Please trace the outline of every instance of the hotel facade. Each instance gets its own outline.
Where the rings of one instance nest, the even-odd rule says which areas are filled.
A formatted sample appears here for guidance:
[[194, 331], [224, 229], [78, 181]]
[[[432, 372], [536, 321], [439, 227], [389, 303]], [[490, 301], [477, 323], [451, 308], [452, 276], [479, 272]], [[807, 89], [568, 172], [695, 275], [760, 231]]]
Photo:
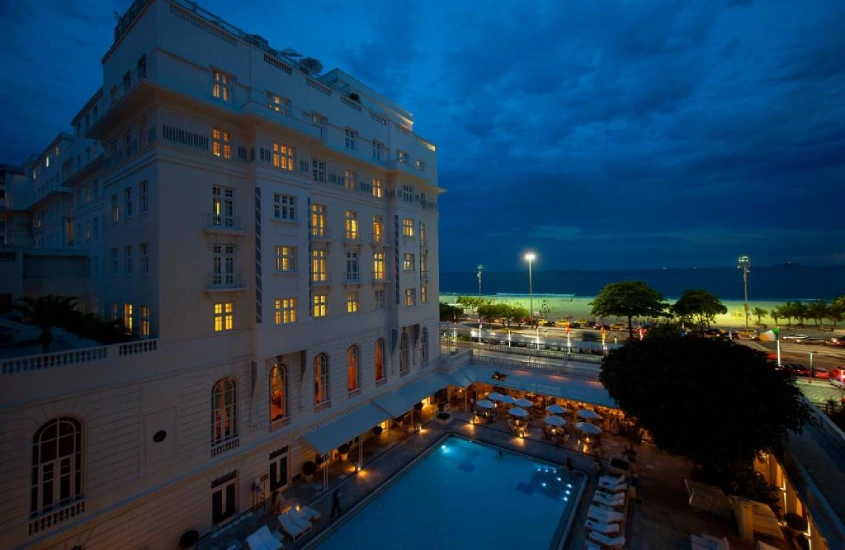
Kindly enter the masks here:
[[341, 443], [356, 444], [390, 416], [378, 402], [411, 409], [439, 361], [437, 160], [435, 146], [413, 133], [413, 115], [338, 69], [319, 75], [313, 62], [290, 50], [276, 51], [260, 36], [248, 34], [185, 0], [137, 0], [118, 20], [113, 45], [102, 59], [103, 84], [72, 121], [72, 128], [7, 180], [1, 281], [6, 300], [50, 294], [78, 296], [84, 311], [124, 322], [134, 340], [111, 346], [56, 341], [51, 354], [1, 359], [0, 420], [6, 434], [0, 446], [0, 537], [5, 548], [174, 548], [185, 531], [209, 532], [289, 486], [309, 460], [333, 460]]

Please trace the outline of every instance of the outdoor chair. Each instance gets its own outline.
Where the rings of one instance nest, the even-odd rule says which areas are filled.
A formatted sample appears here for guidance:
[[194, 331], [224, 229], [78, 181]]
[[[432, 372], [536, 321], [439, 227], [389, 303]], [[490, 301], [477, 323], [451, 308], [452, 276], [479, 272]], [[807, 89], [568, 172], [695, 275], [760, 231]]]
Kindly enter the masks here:
[[593, 530], [590, 534], [590, 539], [605, 548], [622, 548], [624, 545], [626, 540], [624, 536], [609, 537]]
[[313, 522], [320, 521], [322, 517], [320, 513], [315, 509], [305, 505], [302, 505], [297, 502], [293, 502], [292, 507], [299, 510], [302, 514], [309, 518]]
[[288, 536], [294, 541], [297, 540], [311, 529], [310, 524], [307, 529], [294, 520], [294, 518], [286, 513], [278, 515], [278, 520], [281, 526], [283, 533]]
[[607, 535], [611, 535], [619, 533], [620, 525], [617, 523], [607, 523], [587, 520], [585, 526], [586, 530], [595, 531]]
[[299, 511], [294, 507], [289, 510], [288, 513], [294, 520], [297, 523], [302, 526], [306, 525], [310, 526], [312, 522], [311, 518], [300, 509]]
[[248, 546], [250, 550], [280, 550], [284, 548], [282, 542], [275, 538], [266, 525], [248, 536], [246, 540]]
[[620, 522], [624, 519], [624, 515], [621, 513], [599, 505], [590, 505], [588, 512], [588, 518], [607, 523], [616, 523]]
[[597, 491], [612, 495], [620, 493], [627, 491], [628, 485], [627, 483], [623, 483], [612, 486], [603, 486], [599, 485], [597, 488]]
[[593, 499], [593, 503], [614, 508], [620, 507], [624, 507], [626, 502], [625, 493], [620, 493], [612, 496], [600, 492], [596, 492]]
[[613, 476], [604, 475], [599, 478], [598, 483], [599, 487], [614, 487], [625, 483], [626, 479], [625, 475]]

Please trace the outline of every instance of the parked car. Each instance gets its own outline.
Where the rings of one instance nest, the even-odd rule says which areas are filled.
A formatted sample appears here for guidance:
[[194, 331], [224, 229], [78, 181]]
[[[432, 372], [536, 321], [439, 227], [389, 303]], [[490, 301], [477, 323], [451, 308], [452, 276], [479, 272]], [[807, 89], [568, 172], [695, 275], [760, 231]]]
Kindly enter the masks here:
[[821, 345], [825, 343], [824, 339], [813, 337], [808, 337], [797, 340], [796, 343], [804, 345]]
[[828, 380], [830, 375], [827, 369], [823, 368], [815, 367], [812, 370], [812, 374], [814, 378], [823, 379]]
[[843, 388], [845, 379], [845, 366], [840, 366], [831, 370], [829, 373], [828, 381], [832, 384], [838, 387]]
[[835, 337], [831, 337], [829, 341], [825, 342], [828, 345], [839, 347], [845, 347], [845, 336], [833, 336]]
[[802, 340], [808, 338], [807, 334], [796, 333], [795, 334], [791, 334], [785, 335], [781, 337], [781, 340], [788, 341], [797, 341]]
[[737, 337], [741, 339], [758, 339], [758, 331], [751, 329], [744, 329], [736, 332]]
[[804, 366], [804, 365], [792, 363], [785, 364], [781, 364], [783, 368], [795, 376], [809, 376], [810, 372], [809, 368]]
[[571, 322], [570, 324], [569, 321], [565, 320], [558, 320], [553, 324], [557, 327], [565, 328], [567, 325], [571, 326]]
[[628, 330], [628, 326], [626, 324], [622, 323], [615, 323], [610, 325], [610, 330], [617, 331], [626, 331]]

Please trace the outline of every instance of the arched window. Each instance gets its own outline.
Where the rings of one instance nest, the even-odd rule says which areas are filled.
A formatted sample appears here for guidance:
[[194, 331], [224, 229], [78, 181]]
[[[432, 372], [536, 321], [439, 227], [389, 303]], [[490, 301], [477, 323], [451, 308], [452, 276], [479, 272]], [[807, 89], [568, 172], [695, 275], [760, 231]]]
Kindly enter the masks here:
[[211, 399], [212, 421], [212, 426], [211, 443], [214, 445], [225, 441], [237, 437], [237, 421], [236, 384], [234, 380], [230, 378], [224, 378], [217, 381], [213, 387]]
[[422, 328], [420, 343], [420, 353], [421, 367], [425, 367], [428, 365], [429, 355], [429, 351], [428, 332], [427, 328]]
[[386, 380], [386, 374], [384, 362], [385, 352], [385, 344], [383, 339], [378, 339], [375, 343], [375, 379], [377, 383]]
[[404, 375], [408, 374], [410, 367], [409, 347], [407, 331], [403, 329], [400, 341], [400, 375]]
[[287, 392], [287, 366], [280, 364], [275, 364], [270, 371], [269, 382], [270, 414], [270, 420], [275, 421], [287, 417], [287, 403], [288, 399]]
[[315, 386], [314, 400], [315, 406], [330, 403], [329, 386], [329, 361], [326, 353], [320, 353], [315, 357], [314, 364], [314, 388]]
[[49, 421], [40, 427], [33, 436], [32, 445], [31, 502], [31, 518], [46, 513], [67, 505], [83, 497], [82, 484], [82, 426], [80, 421], [71, 417], [60, 417]]
[[350, 393], [360, 389], [360, 380], [358, 364], [359, 362], [359, 351], [357, 346], [353, 345], [348, 348], [347, 355], [347, 367], [348, 389]]

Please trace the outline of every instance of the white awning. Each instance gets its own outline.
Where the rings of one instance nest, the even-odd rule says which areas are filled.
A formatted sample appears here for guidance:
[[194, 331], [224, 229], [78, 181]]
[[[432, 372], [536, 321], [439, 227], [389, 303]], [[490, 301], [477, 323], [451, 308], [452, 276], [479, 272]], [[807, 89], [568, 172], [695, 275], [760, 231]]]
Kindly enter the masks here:
[[388, 412], [392, 417], [396, 418], [409, 411], [416, 403], [442, 389], [452, 384], [452, 380], [442, 375], [430, 375], [430, 376], [407, 385], [394, 391], [376, 397], [373, 402], [381, 408]]
[[386, 412], [372, 403], [368, 404], [352, 412], [327, 423], [304, 434], [303, 438], [320, 454], [325, 454], [370, 429], [390, 417]]

